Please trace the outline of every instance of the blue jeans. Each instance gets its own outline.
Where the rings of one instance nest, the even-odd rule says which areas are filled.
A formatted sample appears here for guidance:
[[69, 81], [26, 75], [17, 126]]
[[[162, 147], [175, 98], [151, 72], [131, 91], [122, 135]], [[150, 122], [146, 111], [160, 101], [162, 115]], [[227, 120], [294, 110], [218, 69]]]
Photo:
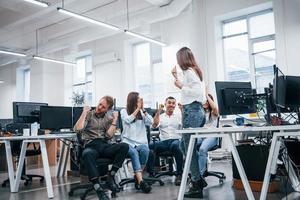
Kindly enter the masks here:
[[[153, 166], [159, 166], [159, 160], [155, 155], [155, 154], [168, 151], [173, 153], [172, 154], [174, 155], [176, 162], [176, 174], [178, 175], [182, 175], [183, 169], [183, 155], [179, 147], [179, 139], [170, 139], [162, 141], [161, 141], [149, 144], [149, 148], [154, 151], [154, 160], [153, 158], [151, 159], [149, 158], [147, 165], [149, 173], [150, 172], [154, 172]], [[154, 163], [155, 161], [155, 165]]]
[[198, 162], [201, 176], [203, 176], [206, 170], [207, 165], [207, 161], [208, 151], [217, 145], [218, 141], [218, 138], [213, 138], [209, 137], [207, 138], [198, 138], [197, 141], [197, 147], [199, 147], [198, 152]]
[[128, 154], [131, 159], [132, 165], [134, 172], [142, 171], [142, 166], [145, 166], [147, 162], [149, 154], [149, 149], [148, 145], [146, 145], [142, 144], [135, 147], [133, 147], [129, 145], [129, 149]]
[[[183, 106], [183, 128], [192, 128], [203, 127], [205, 123], [205, 112], [203, 108], [201, 103], [197, 102], [192, 102], [194, 103], [188, 104]], [[201, 176], [198, 161], [196, 147], [196, 141], [193, 149], [191, 163], [190, 168], [192, 179], [195, 182], [201, 179]], [[190, 136], [195, 133], [190, 133], [192, 134], [183, 134], [182, 137], [180, 146], [184, 154], [186, 155], [190, 139]]]

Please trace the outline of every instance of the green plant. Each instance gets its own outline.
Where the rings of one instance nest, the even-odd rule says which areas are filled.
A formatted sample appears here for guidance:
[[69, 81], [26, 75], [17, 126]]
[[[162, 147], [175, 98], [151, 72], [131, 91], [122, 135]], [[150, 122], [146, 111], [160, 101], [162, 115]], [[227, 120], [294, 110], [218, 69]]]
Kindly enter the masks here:
[[72, 102], [74, 106], [82, 106], [84, 104], [85, 100], [84, 94], [83, 92], [81, 93], [73, 92], [72, 97]]

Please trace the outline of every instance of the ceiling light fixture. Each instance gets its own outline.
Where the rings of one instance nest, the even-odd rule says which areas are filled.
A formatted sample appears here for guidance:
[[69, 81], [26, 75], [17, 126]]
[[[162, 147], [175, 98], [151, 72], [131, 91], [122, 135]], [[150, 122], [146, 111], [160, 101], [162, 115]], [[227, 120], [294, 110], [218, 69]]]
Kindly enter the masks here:
[[167, 44], [157, 40], [144, 36], [140, 34], [138, 34], [128, 30], [124, 30], [125, 33], [132, 36], [148, 41], [152, 43], [159, 44], [157, 45], [163, 46], [167, 46]]
[[5, 54], [18, 56], [25, 57], [26, 55], [26, 54], [14, 52], [4, 50], [0, 50], [0, 53]]
[[4, 81], [2, 80], [0, 80], [0, 84], [4, 83]]
[[33, 55], [33, 58], [37, 60], [47, 61], [66, 65], [76, 66], [76, 63], [68, 62], [54, 59], [42, 57], [40, 56]]
[[46, 2], [35, 0], [24, 0], [24, 1], [37, 5], [44, 7], [48, 7], [50, 4]]
[[124, 29], [124, 32], [129, 35], [142, 39], [155, 44], [162, 46], [167, 46], [167, 44], [165, 43], [151, 38], [137, 33], [130, 31], [129, 30], [129, 1], [127, 0], [126, 2], [127, 18], [127, 29]]
[[83, 15], [72, 12], [60, 7], [57, 7], [57, 10], [62, 13], [70, 16], [79, 19], [95, 24], [100, 26], [108, 28], [113, 30], [118, 31], [121, 29], [113, 25], [90, 18]]

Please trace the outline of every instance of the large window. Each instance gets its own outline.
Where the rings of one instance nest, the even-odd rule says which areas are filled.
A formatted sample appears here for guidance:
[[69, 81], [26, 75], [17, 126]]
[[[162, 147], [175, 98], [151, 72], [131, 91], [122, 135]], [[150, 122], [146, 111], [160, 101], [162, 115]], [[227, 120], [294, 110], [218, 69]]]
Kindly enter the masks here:
[[144, 98], [144, 107], [155, 107], [156, 102], [163, 102], [165, 94], [164, 82], [162, 68], [162, 47], [148, 43], [138, 43], [133, 46], [133, 55], [135, 74], [135, 83], [136, 89], [140, 94], [140, 96]]
[[263, 11], [224, 21], [223, 22], [223, 42], [226, 80], [231, 81], [251, 81], [253, 87], [255, 87], [259, 93], [263, 92], [263, 88], [268, 86], [268, 84], [272, 82], [273, 76], [273, 66], [275, 63], [275, 33], [274, 18], [272, 9], [268, 9]]
[[91, 56], [86, 56], [77, 59], [77, 64], [73, 69], [73, 94], [82, 95], [84, 95], [84, 99], [86, 104], [91, 105], [93, 104], [93, 94], [92, 75], [92, 61]]

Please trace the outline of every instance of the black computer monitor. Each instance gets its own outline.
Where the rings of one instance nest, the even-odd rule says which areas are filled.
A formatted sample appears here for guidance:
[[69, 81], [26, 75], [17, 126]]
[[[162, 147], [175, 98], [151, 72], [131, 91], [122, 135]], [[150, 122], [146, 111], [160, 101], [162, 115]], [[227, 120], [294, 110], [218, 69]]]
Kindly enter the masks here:
[[42, 106], [40, 109], [40, 128], [43, 129], [58, 130], [66, 128], [72, 128], [72, 107], [54, 106]]
[[273, 88], [273, 101], [276, 106], [283, 108], [285, 107], [286, 85], [286, 78], [285, 76], [279, 68], [274, 65], [274, 71]]
[[241, 114], [254, 113], [256, 112], [256, 108], [255, 101], [252, 97], [254, 90], [252, 90], [251, 83], [249, 82], [222, 82], [216, 81], [215, 84], [218, 104], [220, 115], [228, 115]]
[[45, 103], [29, 102], [13, 102], [13, 122], [16, 123], [30, 123], [39, 122], [40, 108], [42, 106], [46, 106], [49, 104]]
[[[72, 110], [73, 110], [72, 115], [72, 126], [74, 126], [80, 117], [82, 113], [83, 109], [83, 107], [73, 107]], [[94, 110], [95, 108], [96, 107], [91, 107], [91, 110]]]
[[299, 108], [300, 106], [300, 77], [298, 76], [286, 76], [286, 81], [285, 88], [286, 86], [285, 93], [285, 102], [284, 106], [287, 108]]

